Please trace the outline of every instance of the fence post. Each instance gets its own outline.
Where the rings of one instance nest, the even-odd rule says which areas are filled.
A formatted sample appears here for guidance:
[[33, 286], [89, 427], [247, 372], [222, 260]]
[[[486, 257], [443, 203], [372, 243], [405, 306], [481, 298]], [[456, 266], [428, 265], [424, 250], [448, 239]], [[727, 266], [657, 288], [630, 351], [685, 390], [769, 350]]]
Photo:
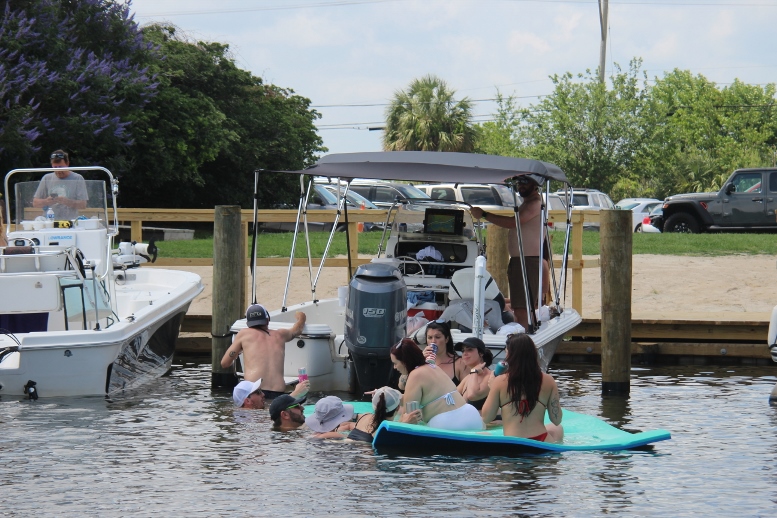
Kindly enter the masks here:
[[632, 212], [628, 210], [601, 210], [600, 215], [601, 298], [602, 374], [602, 395], [628, 395], [630, 390], [631, 344], [631, 302], [632, 280]]
[[493, 224], [488, 224], [486, 231], [487, 259], [487, 270], [496, 282], [501, 293], [510, 297], [509, 292], [509, 285], [507, 273], [507, 269], [509, 261], [508, 240], [508, 235], [509, 229], [503, 228]]
[[245, 250], [243, 244], [240, 206], [216, 206], [214, 215], [212, 323], [211, 329], [212, 339], [212, 388], [223, 387], [233, 388], [237, 381], [232, 367], [225, 369], [221, 367], [221, 359], [231, 344], [230, 326], [242, 315], [245, 283], [244, 274], [245, 258], [243, 254]]

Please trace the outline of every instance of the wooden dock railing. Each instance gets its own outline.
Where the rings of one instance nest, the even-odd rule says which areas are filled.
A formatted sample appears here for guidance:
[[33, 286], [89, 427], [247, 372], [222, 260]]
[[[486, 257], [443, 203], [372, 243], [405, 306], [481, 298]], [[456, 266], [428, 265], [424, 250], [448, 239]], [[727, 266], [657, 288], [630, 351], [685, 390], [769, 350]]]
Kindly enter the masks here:
[[[214, 209], [153, 209], [119, 208], [118, 217], [122, 224], [130, 224], [132, 240], [142, 242], [142, 229], [144, 223], [187, 222], [212, 223], [214, 219]], [[569, 266], [572, 273], [572, 307], [582, 314], [583, 286], [583, 269], [599, 267], [599, 258], [583, 260], [583, 222], [599, 222], [598, 211], [586, 210], [584, 211], [573, 211]], [[349, 212], [349, 222], [348, 227], [352, 269], [370, 260], [358, 258], [358, 223], [363, 222], [385, 221], [386, 210], [359, 210]], [[258, 219], [259, 223], [286, 222], [295, 222], [297, 215], [297, 210], [258, 210]], [[166, 266], [213, 266], [212, 258], [159, 258], [155, 264]], [[309, 222], [333, 222], [336, 214], [335, 210], [310, 210], [307, 214]], [[259, 258], [256, 266], [288, 266], [288, 258]], [[253, 221], [253, 210], [243, 210], [241, 216], [242, 234], [248, 236], [249, 226]], [[344, 258], [328, 258], [325, 267], [335, 267], [348, 268], [348, 260]], [[564, 211], [549, 211], [549, 219], [556, 224], [563, 224], [567, 220]], [[294, 266], [307, 266], [307, 259], [294, 259]], [[512, 216], [512, 210], [494, 211], [500, 215]], [[248, 238], [244, 243], [244, 257], [248, 256]], [[563, 232], [550, 232], [555, 237], [562, 238]], [[556, 259], [553, 266], [561, 268], [561, 259]], [[319, 258], [313, 265], [318, 267]], [[349, 271], [348, 278], [353, 274]]]

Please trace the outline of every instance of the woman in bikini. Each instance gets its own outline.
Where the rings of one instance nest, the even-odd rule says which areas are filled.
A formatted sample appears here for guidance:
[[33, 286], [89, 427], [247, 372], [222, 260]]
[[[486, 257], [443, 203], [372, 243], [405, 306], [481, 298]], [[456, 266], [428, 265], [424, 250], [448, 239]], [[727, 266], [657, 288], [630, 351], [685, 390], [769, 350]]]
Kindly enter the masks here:
[[[402, 394], [396, 389], [389, 387], [382, 387], [372, 392], [372, 399], [373, 413], [367, 413], [358, 415], [354, 428], [350, 432], [347, 438], [353, 440], [369, 442], [373, 441], [373, 435], [380, 425], [385, 420], [392, 420], [401, 403]], [[410, 417], [410, 413], [402, 417]]]
[[[527, 334], [517, 334], [508, 338], [506, 351], [507, 371], [492, 380], [489, 394], [481, 412], [483, 421], [489, 424], [495, 417], [498, 410], [502, 408], [502, 416], [504, 435], [526, 438], [547, 442], [561, 442], [563, 438], [562, 416], [557, 385], [553, 377], [542, 372], [539, 366], [536, 346]], [[544, 425], [544, 418], [546, 410], [552, 424]]]
[[462, 362], [469, 372], [457, 387], [458, 392], [463, 395], [469, 404], [480, 410], [485, 402], [490, 390], [488, 382], [491, 377], [491, 371], [489, 367], [493, 360], [493, 354], [485, 345], [483, 341], [475, 337], [470, 337], [455, 345], [455, 350], [462, 352]]
[[426, 340], [427, 346], [423, 351], [424, 357], [428, 357], [431, 353], [432, 349], [430, 344], [435, 343], [438, 348], [436, 355], [436, 363], [448, 376], [457, 387], [469, 371], [465, 369], [466, 367], [454, 350], [454, 344], [451, 335], [449, 324], [445, 322], [436, 321], [428, 324], [426, 330]]
[[418, 401], [420, 405], [420, 417], [431, 427], [452, 430], [483, 430], [483, 424], [477, 410], [466, 402], [448, 375], [440, 366], [427, 364], [421, 351], [412, 339], [405, 338], [390, 349], [390, 357], [395, 369], [408, 378], [403, 399], [406, 405], [408, 401]]

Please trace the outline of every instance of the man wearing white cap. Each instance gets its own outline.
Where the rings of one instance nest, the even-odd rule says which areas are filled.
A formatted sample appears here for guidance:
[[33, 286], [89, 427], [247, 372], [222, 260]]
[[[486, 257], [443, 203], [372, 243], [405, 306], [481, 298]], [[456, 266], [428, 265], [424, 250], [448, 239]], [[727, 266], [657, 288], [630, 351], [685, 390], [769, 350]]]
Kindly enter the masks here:
[[[270, 330], [268, 326], [270, 321], [270, 316], [266, 309], [260, 304], [253, 304], [246, 310], [246, 321], [247, 327], [239, 331], [235, 337], [232, 344], [225, 353], [221, 361], [221, 367], [228, 368], [232, 365], [239, 354], [243, 354], [244, 379], [251, 382], [262, 379], [262, 390], [267, 399], [272, 399], [284, 393], [286, 385], [284, 378], [285, 343], [300, 335], [306, 320], [305, 312], [296, 312], [297, 321], [291, 329]], [[304, 380], [298, 387], [306, 393], [310, 383]]]
[[262, 379], [260, 379], [255, 382], [246, 381], [242, 381], [235, 386], [233, 390], [233, 400], [235, 407], [253, 409], [263, 409], [265, 406], [265, 397], [261, 389]]

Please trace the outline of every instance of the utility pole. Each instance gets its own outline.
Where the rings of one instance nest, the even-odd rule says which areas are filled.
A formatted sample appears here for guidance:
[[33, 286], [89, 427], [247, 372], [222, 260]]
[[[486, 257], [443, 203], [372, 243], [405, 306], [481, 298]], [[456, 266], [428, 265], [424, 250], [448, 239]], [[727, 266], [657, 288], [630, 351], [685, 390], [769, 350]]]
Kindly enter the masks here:
[[604, 83], [605, 79], [606, 44], [607, 37], [608, 17], [608, 0], [598, 0], [599, 13], [601, 33], [600, 59], [599, 70], [599, 77], [600, 83]]

